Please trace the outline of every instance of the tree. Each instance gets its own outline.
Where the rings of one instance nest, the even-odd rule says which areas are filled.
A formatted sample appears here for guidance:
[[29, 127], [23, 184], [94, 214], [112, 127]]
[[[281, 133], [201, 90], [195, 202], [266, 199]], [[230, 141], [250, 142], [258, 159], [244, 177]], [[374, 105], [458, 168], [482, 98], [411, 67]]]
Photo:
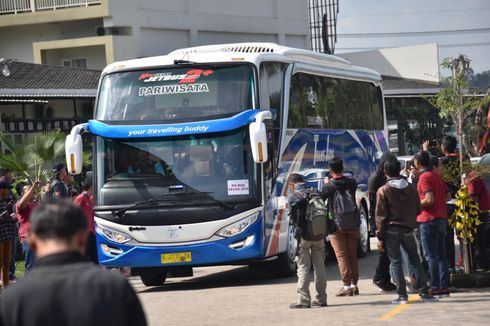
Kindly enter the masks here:
[[64, 156], [64, 141], [65, 135], [59, 131], [51, 131], [35, 135], [32, 142], [28, 144], [18, 144], [14, 142], [11, 134], [5, 133], [0, 133], [0, 140], [8, 150], [8, 153], [0, 156], [0, 167], [11, 170], [17, 177], [25, 178], [31, 183], [37, 180], [44, 181], [48, 181], [51, 176], [49, 172], [53, 163], [57, 160], [62, 160]]
[[[451, 70], [451, 75], [448, 80], [448, 85], [432, 98], [426, 99], [439, 110], [440, 117], [452, 119], [456, 127], [459, 146], [459, 168], [460, 184], [464, 186], [464, 179], [463, 147], [464, 143], [463, 128], [465, 119], [482, 107], [488, 99], [475, 96], [468, 96], [469, 85], [465, 78], [470, 70], [470, 59], [465, 55], [461, 54], [455, 58], [445, 58], [440, 66]], [[464, 258], [465, 273], [469, 273], [471, 266], [470, 266], [468, 242], [469, 236], [468, 228], [463, 228]], [[468, 216], [462, 216], [462, 218], [468, 218]]]
[[[460, 170], [463, 171], [463, 147], [465, 143], [464, 138], [463, 128], [465, 120], [473, 113], [480, 109], [488, 101], [488, 97], [474, 96], [468, 94], [469, 85], [465, 77], [470, 69], [470, 59], [465, 55], [461, 54], [455, 58], [445, 58], [440, 66], [451, 70], [451, 75], [448, 79], [448, 85], [433, 97], [428, 97], [427, 100], [439, 110], [439, 113], [442, 118], [448, 118], [452, 120], [456, 127], [460, 153]], [[463, 184], [463, 179], [460, 183]]]

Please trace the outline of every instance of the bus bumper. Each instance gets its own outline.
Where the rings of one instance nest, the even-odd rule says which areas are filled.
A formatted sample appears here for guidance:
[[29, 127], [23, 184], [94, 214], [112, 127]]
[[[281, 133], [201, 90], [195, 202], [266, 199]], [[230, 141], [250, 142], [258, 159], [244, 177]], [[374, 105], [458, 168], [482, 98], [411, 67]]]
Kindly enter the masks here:
[[[218, 240], [203, 243], [179, 246], [154, 246], [127, 244], [121, 244], [109, 240], [101, 234], [97, 232], [96, 236], [99, 262], [100, 265], [111, 267], [154, 267], [177, 266], [200, 266], [226, 264], [246, 260], [254, 259], [263, 257], [262, 235], [261, 218], [243, 232], [235, 236]], [[186, 261], [175, 262], [179, 259], [186, 260]]]

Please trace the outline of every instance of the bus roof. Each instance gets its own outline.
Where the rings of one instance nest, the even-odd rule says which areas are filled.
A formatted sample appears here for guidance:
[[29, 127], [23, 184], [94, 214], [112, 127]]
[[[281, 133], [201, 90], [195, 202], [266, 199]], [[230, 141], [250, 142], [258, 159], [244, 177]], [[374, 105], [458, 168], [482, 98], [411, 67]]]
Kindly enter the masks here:
[[175, 64], [174, 60], [183, 60], [198, 63], [229, 62], [248, 62], [259, 63], [263, 61], [275, 61], [305, 63], [321, 66], [333, 67], [361, 73], [369, 75], [376, 80], [381, 80], [379, 73], [370, 69], [354, 66], [348, 61], [342, 58], [336, 56], [307, 50], [288, 47], [272, 43], [250, 42], [248, 43], [238, 43], [198, 46], [174, 50], [167, 55], [143, 58], [117, 62], [112, 63], [104, 69], [103, 74], [115, 71], [173, 65]]

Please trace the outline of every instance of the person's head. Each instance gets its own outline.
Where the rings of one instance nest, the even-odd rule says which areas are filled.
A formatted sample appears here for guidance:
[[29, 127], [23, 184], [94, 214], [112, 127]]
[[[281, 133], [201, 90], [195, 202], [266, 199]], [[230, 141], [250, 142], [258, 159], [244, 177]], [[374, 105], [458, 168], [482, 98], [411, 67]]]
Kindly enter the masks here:
[[4, 197], [8, 195], [9, 195], [10, 191], [12, 188], [11, 184], [7, 176], [4, 176], [0, 177], [0, 197]]
[[329, 168], [330, 172], [334, 175], [342, 175], [343, 169], [343, 162], [340, 158], [336, 157], [333, 157], [329, 162]]
[[84, 179], [86, 180], [82, 183], [82, 191], [86, 192], [88, 195], [92, 195], [93, 193], [93, 186], [92, 179], [88, 177], [88, 178]]
[[54, 165], [52, 170], [53, 172], [53, 177], [62, 181], [66, 179], [68, 176], [67, 170], [66, 169], [62, 163], [58, 163]]
[[397, 177], [400, 176], [400, 170], [401, 172], [400, 166], [400, 162], [397, 160], [388, 160], [383, 163], [383, 168], [385, 175], [389, 178]]
[[298, 185], [304, 183], [304, 179], [302, 175], [296, 173], [292, 173], [288, 178], [288, 180], [289, 186], [291, 190], [295, 190]]
[[442, 137], [441, 149], [445, 155], [455, 153], [457, 145], [457, 139], [454, 137], [449, 135]]
[[431, 155], [429, 157], [430, 164], [430, 168], [435, 169], [439, 168], [439, 158], [437, 156]]
[[11, 184], [13, 181], [13, 179], [12, 174], [10, 170], [5, 168], [1, 168], [0, 171], [0, 177], [1, 177], [5, 179]]
[[414, 155], [414, 163], [416, 168], [419, 169], [426, 169], [430, 168], [430, 156], [428, 152], [426, 151], [420, 151]]
[[30, 229], [29, 241], [31, 248], [35, 251], [37, 256], [40, 257], [55, 253], [70, 251], [77, 251], [83, 254], [84, 252], [88, 234], [87, 225], [87, 221], [81, 209], [67, 200], [53, 199], [47, 199], [34, 209], [30, 218], [31, 222]]

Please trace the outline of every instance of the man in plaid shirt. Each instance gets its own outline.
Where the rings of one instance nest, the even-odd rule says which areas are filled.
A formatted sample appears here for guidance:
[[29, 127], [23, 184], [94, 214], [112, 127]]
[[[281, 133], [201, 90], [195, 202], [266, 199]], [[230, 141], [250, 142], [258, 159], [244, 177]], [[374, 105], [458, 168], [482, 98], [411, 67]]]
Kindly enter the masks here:
[[12, 248], [16, 230], [15, 227], [16, 219], [12, 218], [13, 209], [15, 202], [15, 198], [12, 197], [10, 189], [12, 188], [8, 179], [2, 176], [0, 179], [0, 267], [2, 274], [2, 283], [3, 287], [7, 286], [9, 282], [9, 273], [11, 261]]

